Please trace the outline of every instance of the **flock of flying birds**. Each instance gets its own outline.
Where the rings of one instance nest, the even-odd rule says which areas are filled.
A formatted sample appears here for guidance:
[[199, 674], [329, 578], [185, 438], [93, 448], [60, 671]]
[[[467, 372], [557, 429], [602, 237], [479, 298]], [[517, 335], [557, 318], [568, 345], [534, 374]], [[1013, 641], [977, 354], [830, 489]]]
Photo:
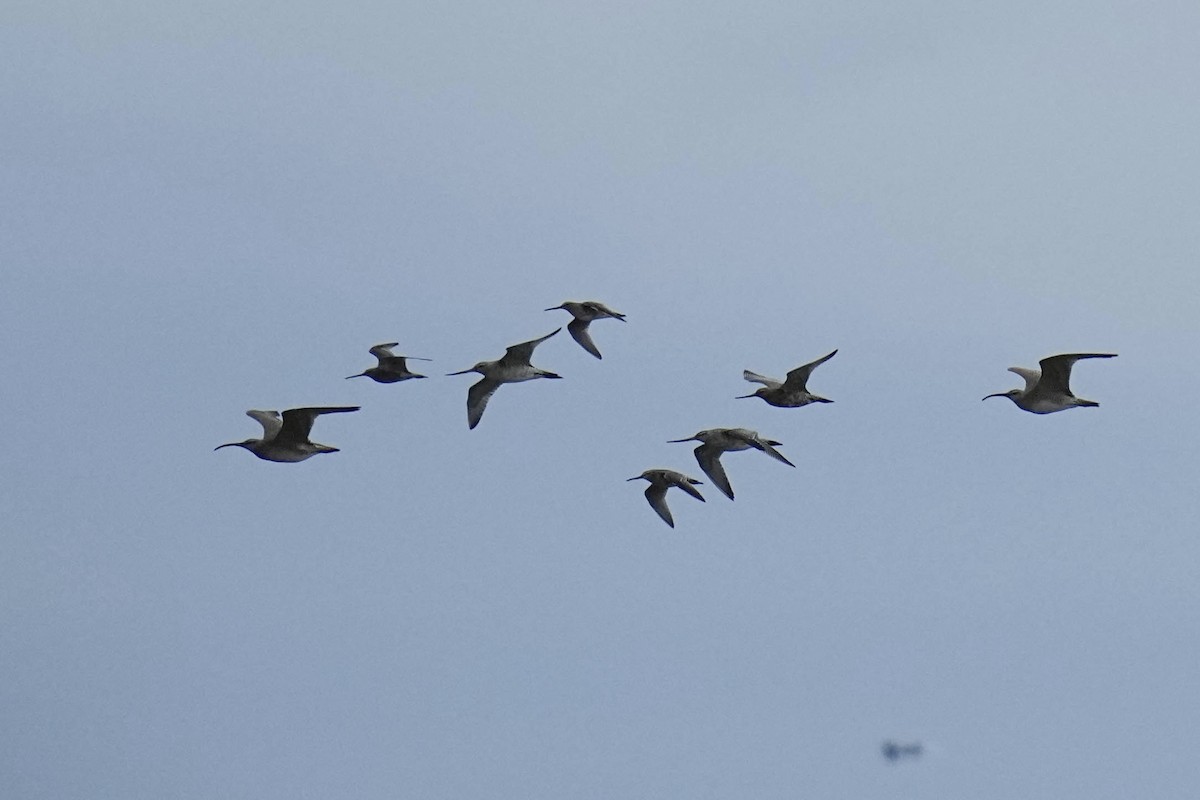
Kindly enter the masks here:
[[[309, 438], [315, 420], [322, 414], [356, 412], [359, 406], [294, 408], [283, 411], [250, 410], [245, 413], [263, 425], [263, 437], [219, 445], [216, 449], [234, 446], [244, 448], [261, 459], [278, 462], [299, 462], [319, 453], [338, 452], [338, 448], [313, 442]], [[1025, 386], [982, 398], [1006, 397], [1025, 412], [1046, 414], [1077, 407], [1096, 407], [1098, 403], [1076, 397], [1069, 388], [1070, 371], [1077, 360], [1113, 357], [1117, 354], [1079, 353], [1050, 356], [1040, 361], [1040, 369], [1008, 368], [1025, 380]], [[558, 379], [562, 376], [530, 364], [535, 347], [562, 331], [560, 327], [548, 335], [508, 347], [503, 356], [448, 375], [478, 373], [483, 377], [469, 388], [467, 396], [468, 425], [472, 430], [478, 425], [490, 398], [501, 385], [543, 378]], [[789, 466], [796, 466], [775, 448], [782, 444], [744, 428], [716, 428], [701, 431], [690, 437], [669, 442], [701, 442], [693, 451], [701, 470], [723, 494], [732, 500], [735, 494], [720, 459], [727, 452], [755, 449]], [[774, 407], [793, 408], [834, 401], [810, 393], [806, 386], [813, 370], [836, 355], [835, 351], [790, 371], [782, 382], [745, 369], [743, 379], [763, 386], [739, 399], [757, 397]], [[674, 486], [702, 502], [704, 498], [695, 487], [703, 483], [678, 471], [656, 467], [627, 480], [648, 480], [645, 496], [653, 509], [670, 528], [675, 524], [666, 500], [667, 491]], [[608, 318], [625, 321], [625, 316], [596, 301], [566, 301], [545, 311], [564, 309], [573, 316], [567, 330], [576, 342], [597, 359], [603, 358], [588, 332], [592, 321]], [[408, 370], [407, 360], [430, 360], [393, 354], [392, 349], [399, 343], [386, 343], [369, 348], [379, 364], [349, 378], [366, 377], [383, 384], [428, 377]]]

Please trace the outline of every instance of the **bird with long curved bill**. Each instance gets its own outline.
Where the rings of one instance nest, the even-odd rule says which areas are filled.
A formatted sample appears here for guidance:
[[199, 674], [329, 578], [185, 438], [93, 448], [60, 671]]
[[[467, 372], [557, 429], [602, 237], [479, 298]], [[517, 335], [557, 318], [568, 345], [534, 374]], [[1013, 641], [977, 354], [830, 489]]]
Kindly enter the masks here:
[[1024, 389], [1017, 388], [1006, 392], [987, 395], [983, 400], [993, 397], [1006, 397], [1023, 410], [1037, 414], [1047, 414], [1078, 407], [1098, 407], [1099, 403], [1076, 397], [1070, 389], [1069, 383], [1072, 367], [1078, 360], [1098, 358], [1114, 358], [1117, 354], [1076, 353], [1056, 355], [1040, 360], [1040, 370], [1012, 367], [1007, 370], [1022, 377], [1026, 384]]
[[289, 409], [282, 412], [271, 410], [250, 410], [245, 413], [263, 426], [263, 437], [256, 439], [252, 438], [220, 445], [213, 451], [232, 446], [242, 447], [261, 459], [276, 462], [291, 463], [303, 461], [316, 454], [338, 452], [338, 448], [310, 441], [310, 432], [317, 417], [325, 414], [355, 412], [361, 408], [357, 407], [314, 407]]

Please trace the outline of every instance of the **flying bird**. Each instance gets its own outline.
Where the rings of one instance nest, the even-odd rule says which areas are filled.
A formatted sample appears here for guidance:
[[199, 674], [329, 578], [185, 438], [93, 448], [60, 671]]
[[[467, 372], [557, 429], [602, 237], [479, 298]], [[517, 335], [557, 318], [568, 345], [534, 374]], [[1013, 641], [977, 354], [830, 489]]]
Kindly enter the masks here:
[[560, 309], [567, 310], [574, 318], [568, 325], [568, 330], [573, 339], [588, 352], [598, 359], [603, 357], [591, 338], [588, 327], [593, 320], [605, 318], [613, 318], [624, 322], [626, 315], [615, 311], [597, 301], [564, 301], [561, 305], [545, 309], [546, 311]]
[[1012, 367], [1007, 370], [1022, 377], [1025, 381], [1025, 388], [987, 395], [983, 400], [993, 397], [1008, 397], [1021, 409], [1037, 414], [1047, 414], [1075, 407], [1098, 407], [1098, 403], [1076, 397], [1068, 387], [1072, 366], [1081, 359], [1116, 357], [1116, 354], [1084, 354], [1063, 354], [1045, 358], [1040, 361], [1041, 370]]
[[813, 403], [832, 403], [832, 400], [810, 393], [807, 389], [806, 384], [813, 370], [833, 357], [838, 352], [836, 349], [827, 355], [817, 360], [794, 369], [787, 373], [786, 379], [782, 382], [747, 370], [743, 370], [743, 377], [746, 381], [764, 384], [752, 394], [741, 396], [737, 399], [760, 397], [770, 405], [783, 408], [801, 407]]
[[923, 747], [919, 742], [904, 744], [889, 740], [883, 743], [881, 747], [881, 751], [884, 757], [890, 761], [895, 762], [903, 757], [907, 757], [916, 758], [921, 756], [923, 752]]
[[666, 495], [669, 488], [675, 486], [704, 503], [705, 499], [694, 486], [704, 484], [677, 471], [665, 469], [651, 469], [643, 472], [638, 476], [626, 480], [631, 481], [646, 479], [649, 483], [644, 493], [651, 507], [671, 528], [675, 527], [672, 515], [666, 501]]
[[548, 335], [508, 347], [504, 356], [494, 361], [481, 361], [468, 369], [447, 374], [458, 375], [475, 372], [484, 376], [481, 380], [471, 386], [468, 392], [467, 403], [469, 428], [474, 429], [478, 424], [490, 398], [502, 384], [520, 382], [541, 378], [560, 379], [561, 375], [532, 366], [530, 362], [533, 352], [537, 345], [562, 331], [560, 327]]
[[393, 383], [411, 379], [427, 378], [427, 376], [410, 372], [406, 363], [407, 359], [426, 361], [431, 359], [407, 356], [399, 356], [392, 353], [391, 348], [398, 346], [396, 342], [374, 345], [369, 352], [377, 358], [378, 362], [377, 366], [368, 369], [361, 373], [347, 377], [347, 379], [358, 377], [368, 377], [379, 383]]
[[339, 452], [338, 448], [309, 441], [309, 436], [316, 418], [321, 414], [355, 412], [361, 407], [311, 407], [285, 410], [282, 414], [273, 410], [250, 410], [245, 413], [262, 424], [264, 432], [261, 439], [251, 439], [219, 445], [215, 450], [231, 446], [242, 447], [264, 460], [287, 463], [303, 461], [319, 453]]
[[734, 494], [720, 459], [723, 452], [757, 449], [790, 466], [796, 466], [774, 448], [782, 442], [764, 439], [755, 431], [739, 428], [719, 428], [700, 431], [692, 437], [678, 440], [668, 440], [672, 443], [699, 441], [703, 443], [694, 449], [695, 456], [701, 468], [717, 488], [730, 499], [734, 499]]

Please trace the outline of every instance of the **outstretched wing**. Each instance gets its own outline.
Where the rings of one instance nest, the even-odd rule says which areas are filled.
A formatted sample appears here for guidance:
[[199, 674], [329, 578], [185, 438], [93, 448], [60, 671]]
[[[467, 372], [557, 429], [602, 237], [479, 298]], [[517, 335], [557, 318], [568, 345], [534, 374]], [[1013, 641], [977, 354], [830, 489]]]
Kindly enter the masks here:
[[747, 370], [743, 370], [743, 379], [749, 382], [759, 383], [771, 389], [776, 389], [783, 385], [778, 380]]
[[720, 458], [722, 450], [703, 443], [693, 451], [701, 469], [710, 479], [716, 487], [730, 499], [734, 499], [734, 494]]
[[581, 304], [589, 310], [595, 318], [613, 318], [625, 321], [625, 314], [615, 311], [598, 301], [585, 301]]
[[809, 377], [814, 369], [827, 361], [837, 354], [838, 350], [835, 350], [823, 357], [812, 362], [796, 368], [788, 372], [785, 383], [790, 388], [795, 388], [806, 390], [806, 384]]
[[647, 487], [644, 493], [646, 498], [650, 505], [656, 512], [671, 528], [675, 527], [671, 513], [665, 499], [668, 486], [666, 484], [654, 482]]
[[781, 462], [794, 467], [796, 466], [772, 446], [772, 443], [759, 437], [746, 439], [753, 447], [760, 450]]
[[579, 344], [588, 352], [598, 359], [603, 357], [591, 338], [589, 331], [590, 320], [573, 319], [568, 325], [568, 330], [573, 339]]
[[506, 367], [525, 365], [529, 364], [534, 350], [537, 345], [555, 335], [561, 331], [561, 327], [551, 333], [536, 339], [507, 347], [505, 355], [499, 361], [500, 365]]
[[391, 348], [398, 346], [398, 342], [394, 342], [375, 345], [368, 351], [379, 360], [381, 364], [386, 359], [393, 356]]
[[479, 423], [489, 400], [501, 384], [486, 377], [469, 387], [467, 401], [469, 429], [474, 429]]
[[1041, 378], [1042, 374], [1040, 370], [1036, 370], [1019, 367], [1011, 367], [1007, 370], [1018, 375], [1024, 379], [1025, 383], [1025, 393], [1027, 394], [1033, 390]]
[[699, 484], [700, 482], [685, 476], [680, 475], [680, 479], [674, 484], [684, 491], [704, 503], [705, 499], [693, 484]]
[[1052, 391], [1060, 391], [1072, 396], [1069, 386], [1070, 373], [1073, 365], [1079, 360], [1093, 358], [1112, 358], [1117, 354], [1063, 354], [1045, 358], [1040, 361], [1041, 371], [1041, 382], [1046, 389]]
[[282, 415], [282, 427], [276, 436], [280, 441], [307, 442], [313, 425], [318, 415], [333, 413], [344, 413], [358, 411], [361, 407], [311, 407], [285, 410]]
[[283, 425], [279, 412], [271, 410], [257, 410], [253, 409], [247, 411], [246, 414], [260, 423], [264, 430], [263, 441], [269, 441], [274, 439]]

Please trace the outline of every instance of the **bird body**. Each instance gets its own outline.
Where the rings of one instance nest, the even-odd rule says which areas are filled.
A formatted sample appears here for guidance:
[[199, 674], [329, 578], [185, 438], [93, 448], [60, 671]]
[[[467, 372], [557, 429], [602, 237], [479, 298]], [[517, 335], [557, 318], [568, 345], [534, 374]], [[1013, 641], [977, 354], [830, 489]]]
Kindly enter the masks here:
[[494, 361], [482, 361], [468, 369], [447, 374], [457, 375], [475, 372], [485, 376], [469, 388], [467, 401], [469, 429], [478, 425], [489, 399], [502, 384], [520, 382], [541, 378], [560, 379], [560, 375], [532, 366], [530, 362], [533, 352], [537, 345], [561, 331], [560, 327], [548, 335], [508, 347], [504, 356]]
[[833, 401], [813, 394], [807, 390], [807, 381], [812, 371], [818, 366], [832, 358], [838, 351], [836, 350], [819, 359], [790, 371], [783, 382], [746, 370], [742, 371], [744, 380], [764, 385], [749, 395], [741, 396], [737, 399], [759, 397], [772, 406], [787, 408], [801, 407], [813, 403], [832, 403]]
[[723, 452], [757, 449], [790, 466], [796, 466], [774, 448], [782, 442], [762, 438], [756, 431], [740, 428], [719, 428], [700, 431], [692, 437], [678, 440], [668, 440], [672, 443], [692, 441], [700, 441], [702, 444], [694, 449], [695, 456], [701, 468], [714, 484], [720, 490], [730, 499], [734, 499], [734, 494], [720, 459]]
[[250, 410], [245, 413], [259, 422], [265, 431], [261, 439], [252, 439], [220, 445], [215, 450], [231, 446], [243, 447], [261, 459], [276, 462], [291, 463], [303, 461], [316, 454], [338, 452], [338, 448], [311, 442], [308, 436], [318, 415], [333, 413], [343, 413], [357, 411], [360, 407], [310, 407], [284, 410], [281, 416], [278, 411]]
[[984, 400], [994, 397], [1007, 397], [1023, 410], [1037, 414], [1047, 414], [1077, 407], [1098, 407], [1098, 403], [1076, 397], [1069, 388], [1070, 373], [1075, 362], [1083, 359], [1116, 357], [1116, 354], [1081, 353], [1077, 354], [1063, 354], [1045, 358], [1040, 361], [1040, 370], [1012, 367], [1008, 370], [1020, 376], [1025, 380], [1025, 388], [987, 395]]
[[626, 480], [631, 481], [646, 479], [649, 483], [644, 493], [650, 505], [655, 511], [671, 529], [675, 527], [672, 515], [666, 501], [666, 493], [670, 487], [675, 486], [704, 503], [705, 499], [694, 486], [702, 483], [679, 472], [666, 469], [651, 469], [643, 472], [638, 476]]
[[565, 309], [575, 318], [567, 326], [570, 334], [577, 343], [596, 358], [601, 359], [602, 355], [592, 340], [589, 331], [589, 325], [593, 320], [605, 318], [613, 318], [624, 322], [626, 315], [615, 311], [597, 301], [564, 301], [561, 305], [544, 310]]
[[378, 362], [377, 366], [366, 370], [361, 373], [347, 377], [347, 379], [358, 377], [368, 377], [379, 383], [393, 383], [411, 379], [426, 378], [426, 376], [409, 371], [406, 363], [407, 359], [426, 361], [430, 359], [407, 356], [399, 356], [392, 353], [391, 348], [398, 346], [396, 342], [374, 345], [369, 352], [376, 357]]

